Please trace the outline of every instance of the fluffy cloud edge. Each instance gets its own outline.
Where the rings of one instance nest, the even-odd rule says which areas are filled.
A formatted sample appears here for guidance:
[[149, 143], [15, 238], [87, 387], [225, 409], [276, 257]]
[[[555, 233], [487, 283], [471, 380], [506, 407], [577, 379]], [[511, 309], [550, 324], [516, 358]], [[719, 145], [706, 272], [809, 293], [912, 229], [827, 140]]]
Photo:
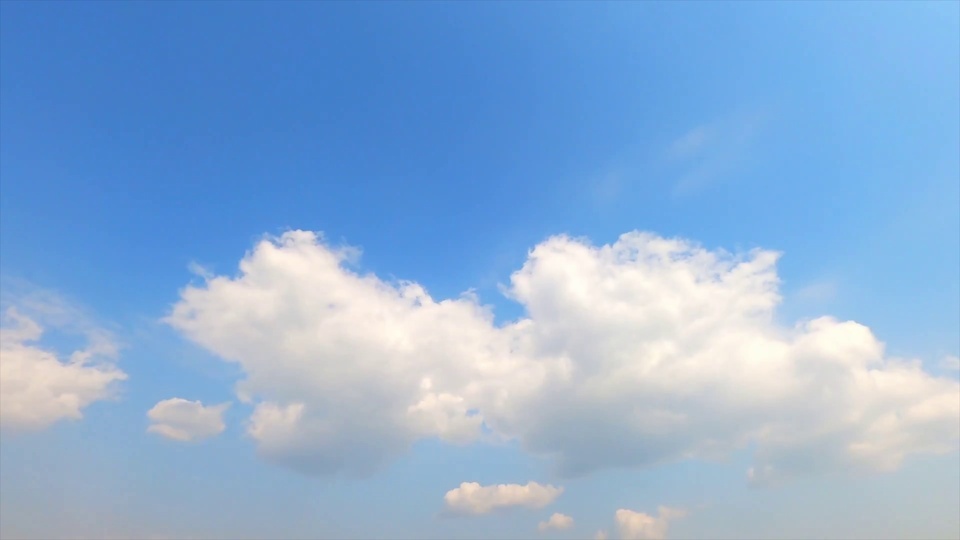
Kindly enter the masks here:
[[933, 377], [917, 364], [884, 357], [883, 344], [863, 325], [822, 316], [785, 329], [775, 322], [774, 311], [781, 300], [775, 266], [779, 253], [757, 249], [740, 255], [707, 250], [692, 242], [637, 232], [623, 234], [615, 243], [599, 246], [564, 236], [552, 237], [534, 247], [505, 292], [526, 309], [526, 318], [495, 325], [492, 312], [471, 296], [436, 301], [416, 282], [385, 282], [374, 275], [355, 273], [356, 249], [328, 247], [315, 232], [293, 231], [262, 241], [242, 259], [237, 277], [205, 276], [203, 284], [187, 287], [166, 321], [192, 340], [227, 361], [239, 364], [247, 376], [238, 386], [238, 398], [254, 405], [249, 432], [264, 457], [307, 472], [371, 471], [395, 458], [416, 440], [433, 437], [460, 444], [480, 440], [484, 432], [519, 441], [527, 452], [556, 458], [561, 475], [572, 476], [605, 467], [643, 467], [678, 458], [712, 458], [752, 444], [758, 449], [750, 481], [761, 484], [830, 467], [893, 470], [908, 454], [952, 452], [960, 438], [956, 380]]
[[670, 523], [687, 516], [688, 512], [684, 509], [660, 506], [656, 516], [627, 509], [618, 509], [615, 513], [615, 519], [620, 540], [666, 540]]
[[[69, 306], [52, 293], [46, 293], [39, 297], [35, 295], [27, 298], [20, 307], [7, 304], [0, 329], [0, 393], [3, 397], [3, 404], [0, 408], [0, 426], [6, 431], [19, 432], [43, 430], [63, 420], [79, 420], [83, 418], [85, 408], [97, 402], [115, 399], [117, 395], [117, 384], [127, 379], [127, 374], [114, 365], [118, 356], [119, 346], [109, 333], [80, 318], [79, 311]], [[51, 326], [69, 333], [82, 334], [86, 339], [88, 345], [65, 356], [41, 343], [45, 330], [41, 322], [51, 321]], [[23, 313], [20, 309], [26, 309], [30, 314]]]
[[201, 401], [192, 401], [176, 397], [160, 401], [146, 413], [152, 425], [147, 428], [147, 432], [156, 434], [165, 438], [181, 442], [193, 442], [214, 437], [222, 433], [226, 428], [223, 418], [223, 414], [230, 406], [230, 402], [214, 405], [204, 406]]
[[552, 530], [563, 530], [571, 528], [574, 524], [574, 520], [571, 516], [558, 512], [553, 514], [545, 521], [541, 521], [538, 525], [538, 531], [545, 532]]
[[553, 503], [565, 490], [561, 487], [556, 487], [550, 484], [544, 485], [531, 481], [524, 485], [516, 484], [500, 484], [484, 486], [476, 482], [462, 482], [459, 487], [449, 490], [444, 496], [445, 509], [448, 513], [456, 515], [483, 515], [513, 507], [532, 509], [541, 509]]

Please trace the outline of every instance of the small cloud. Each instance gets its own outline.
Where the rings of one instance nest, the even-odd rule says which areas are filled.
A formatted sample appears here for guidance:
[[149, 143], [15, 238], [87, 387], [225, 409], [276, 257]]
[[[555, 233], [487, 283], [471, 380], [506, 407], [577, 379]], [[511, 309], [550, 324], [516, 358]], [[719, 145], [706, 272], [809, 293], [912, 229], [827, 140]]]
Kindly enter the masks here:
[[449, 491], [445, 494], [444, 499], [447, 509], [453, 513], [460, 514], [480, 515], [511, 507], [523, 507], [533, 509], [541, 509], [552, 503], [563, 492], [563, 488], [550, 485], [542, 485], [535, 482], [530, 482], [525, 485], [513, 484], [504, 484], [483, 486], [475, 482], [464, 482], [459, 487]]
[[158, 402], [147, 414], [148, 418], [153, 422], [147, 431], [171, 439], [185, 442], [203, 439], [215, 436], [224, 431], [225, 425], [221, 417], [231, 404], [225, 403], [213, 406], [205, 406], [199, 401], [190, 401], [180, 398], [173, 398]]
[[956, 371], [960, 371], [960, 357], [953, 355], [946, 355], [941, 361], [940, 365], [942, 369]]
[[617, 510], [615, 516], [620, 538], [624, 540], [662, 540], [666, 538], [670, 522], [681, 518], [687, 515], [686, 510], [660, 506], [656, 517], [644, 513], [623, 509]]
[[[3, 397], [3, 405], [0, 409], [0, 426], [20, 432], [43, 429], [63, 419], [77, 420], [83, 418], [83, 409], [95, 402], [113, 398], [116, 384], [128, 376], [114, 365], [119, 348], [109, 333], [97, 327], [77, 309], [69, 305], [54, 293], [36, 289], [14, 301], [4, 298], [2, 302], [6, 307], [0, 332], [0, 393]], [[46, 326], [68, 333], [85, 335], [87, 342], [86, 346], [64, 356], [40, 343]]]
[[207, 282], [215, 276], [209, 269], [202, 265], [192, 260], [188, 265], [188, 271], [193, 274], [201, 278]]
[[562, 530], [567, 529], [573, 526], [574, 522], [573, 518], [567, 515], [560, 513], [553, 513], [547, 521], [543, 521], [538, 524], [538, 531], [543, 532], [550, 530]]
[[598, 530], [595, 534], [593, 538], [595, 540], [607, 540], [607, 533], [603, 530]]

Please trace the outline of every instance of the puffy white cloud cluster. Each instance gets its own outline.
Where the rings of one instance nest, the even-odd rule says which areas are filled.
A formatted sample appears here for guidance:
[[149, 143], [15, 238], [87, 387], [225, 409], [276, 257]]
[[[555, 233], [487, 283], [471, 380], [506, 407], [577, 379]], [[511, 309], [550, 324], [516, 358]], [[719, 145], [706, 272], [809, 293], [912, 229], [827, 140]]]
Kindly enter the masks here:
[[574, 523], [573, 517], [560, 513], [553, 513], [548, 520], [540, 522], [538, 525], [538, 531], [545, 532], [551, 530], [563, 530], [571, 528]]
[[563, 488], [531, 482], [524, 485], [514, 484], [503, 484], [483, 486], [475, 482], [464, 482], [458, 487], [447, 492], [444, 497], [446, 508], [450, 513], [480, 515], [511, 507], [521, 507], [533, 509], [539, 509], [547, 506], [563, 493]]
[[506, 293], [527, 310], [524, 318], [500, 326], [473, 295], [436, 301], [417, 283], [387, 281], [351, 270], [357, 250], [327, 246], [314, 232], [294, 231], [261, 242], [242, 259], [237, 277], [209, 276], [203, 284], [184, 289], [167, 322], [212, 353], [241, 367], [247, 377], [238, 384], [238, 397], [256, 405], [248, 430], [265, 457], [310, 472], [370, 472], [421, 438], [436, 437], [455, 443], [473, 442], [485, 434], [518, 439], [527, 450], [555, 458], [561, 473], [572, 476], [603, 467], [638, 467], [681, 458], [714, 458], [751, 444], [757, 449], [751, 479], [757, 483], [829, 468], [891, 470], [908, 454], [953, 452], [960, 437], [960, 382], [927, 374], [918, 362], [885, 358], [882, 343], [862, 324], [825, 317], [783, 328], [773, 317], [779, 301], [776, 253], [759, 249], [739, 255], [707, 250], [687, 241], [633, 232], [604, 247], [564, 236], [551, 237], [532, 249], [524, 265], [512, 275]]
[[217, 405], [205, 406], [199, 401], [191, 401], [180, 398], [172, 398], [159, 402], [146, 413], [148, 417], [152, 422], [147, 431], [171, 439], [184, 442], [204, 439], [218, 435], [224, 431], [223, 413], [229, 408], [230, 404], [226, 403]]
[[620, 540], [664, 540], [667, 536], [670, 522], [686, 516], [686, 510], [678, 509], [660, 506], [656, 516], [624, 509], [616, 510], [615, 519]]
[[209, 279], [204, 286], [187, 288], [167, 321], [194, 340], [226, 360], [239, 363], [248, 376], [238, 387], [240, 398], [257, 402], [249, 430], [265, 456], [311, 471], [349, 470], [364, 473], [396, 454], [417, 438], [437, 436], [452, 442], [470, 442], [480, 435], [481, 418], [472, 412], [478, 393], [489, 387], [488, 381], [509, 376], [520, 364], [511, 358], [509, 338], [493, 324], [493, 315], [469, 297], [436, 302], [416, 283], [387, 284], [374, 276], [354, 274], [344, 266], [353, 251], [327, 248], [311, 233], [296, 230], [275, 241], [264, 241], [241, 262], [241, 275], [235, 279], [220, 276]]
[[3, 325], [0, 329], [0, 425], [5, 429], [24, 431], [42, 429], [64, 419], [80, 419], [83, 415], [83, 409], [94, 402], [112, 398], [115, 384], [127, 376], [111, 362], [117, 357], [117, 347], [105, 332], [90, 329], [87, 333], [88, 345], [63, 359], [54, 351], [38, 344], [43, 334], [43, 327], [35, 320], [12, 307], [5, 311]]

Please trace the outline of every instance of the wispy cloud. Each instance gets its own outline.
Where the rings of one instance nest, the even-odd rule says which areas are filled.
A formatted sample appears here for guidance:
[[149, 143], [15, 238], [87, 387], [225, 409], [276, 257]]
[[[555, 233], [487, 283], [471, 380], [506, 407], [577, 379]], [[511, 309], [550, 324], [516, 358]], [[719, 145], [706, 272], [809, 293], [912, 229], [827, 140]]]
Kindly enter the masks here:
[[829, 302], [835, 299], [838, 293], [838, 286], [835, 280], [825, 279], [806, 284], [795, 291], [792, 295], [792, 300], [798, 301], [805, 304], [821, 304]]
[[641, 163], [650, 160], [649, 149], [638, 143], [632, 143], [621, 149], [598, 168], [586, 181], [584, 195], [588, 201], [592, 202], [595, 209], [605, 210], [622, 198], [643, 175]]
[[767, 122], [768, 114], [761, 110], [729, 115], [691, 128], [673, 141], [666, 150], [666, 161], [675, 167], [679, 175], [673, 190], [674, 195], [684, 195], [696, 192], [734, 172], [743, 165], [758, 134]]
[[712, 125], [701, 125], [692, 129], [676, 140], [671, 145], [669, 151], [669, 158], [673, 160], [687, 159], [693, 157], [705, 149], [703, 148], [715, 137], [716, 127]]
[[940, 365], [943, 369], [947, 370], [956, 371], [960, 371], [960, 357], [953, 355], [946, 355], [942, 360]]
[[[37, 321], [44, 326], [54, 328], [67, 333], [84, 335], [92, 342], [96, 342], [105, 348], [109, 342], [112, 347], [121, 347], [112, 333], [86, 309], [71, 298], [67, 298], [58, 292], [40, 287], [26, 280], [5, 275], [0, 277], [0, 310], [7, 311], [11, 308], [15, 308], [21, 313]], [[117, 350], [110, 353], [115, 354]]]

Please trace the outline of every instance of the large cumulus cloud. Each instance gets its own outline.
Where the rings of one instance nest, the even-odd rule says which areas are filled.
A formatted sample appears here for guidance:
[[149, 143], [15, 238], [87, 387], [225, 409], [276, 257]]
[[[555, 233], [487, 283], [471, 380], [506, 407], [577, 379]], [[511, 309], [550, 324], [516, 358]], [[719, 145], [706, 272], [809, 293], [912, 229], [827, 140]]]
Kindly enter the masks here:
[[167, 322], [222, 359], [239, 364], [247, 376], [236, 387], [240, 398], [256, 405], [248, 430], [265, 457], [311, 472], [368, 472], [389, 461], [420, 437], [439, 437], [452, 443], [468, 443], [487, 436], [517, 438], [528, 451], [553, 457], [564, 475], [582, 474], [601, 467], [638, 467], [681, 458], [715, 458], [751, 444], [757, 451], [750, 478], [758, 483], [835, 467], [885, 470], [894, 469], [909, 452], [953, 452], [960, 437], [960, 387], [956, 380], [930, 376], [917, 362], [886, 358], [882, 343], [862, 324], [823, 317], [783, 328], [773, 317], [780, 299], [775, 265], [779, 254], [761, 249], [737, 255], [707, 250], [687, 241], [633, 232], [604, 247], [564, 236], [552, 237], [532, 249], [525, 264], [512, 275], [506, 293], [527, 310], [523, 319], [496, 325], [491, 311], [470, 295], [437, 301], [415, 282], [390, 282], [351, 270], [357, 250], [331, 247], [314, 233], [295, 231], [261, 242], [242, 259], [238, 276], [209, 276], [203, 284], [184, 289]]

